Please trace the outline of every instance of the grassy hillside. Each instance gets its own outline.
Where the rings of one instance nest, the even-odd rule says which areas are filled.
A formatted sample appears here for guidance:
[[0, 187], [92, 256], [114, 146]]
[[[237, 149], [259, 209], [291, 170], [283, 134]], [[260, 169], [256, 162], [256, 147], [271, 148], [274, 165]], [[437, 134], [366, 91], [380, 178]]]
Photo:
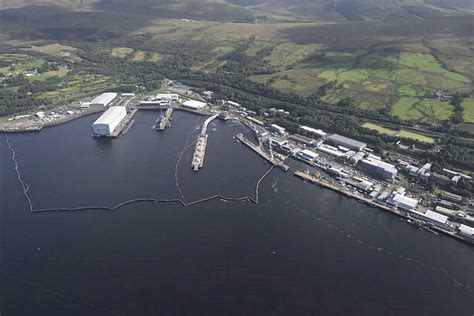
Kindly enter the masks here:
[[[64, 0], [59, 5], [27, 6], [0, 10], [0, 35], [5, 39], [0, 47], [7, 52], [26, 46], [29, 52], [57, 56], [68, 56], [69, 61], [82, 62], [88, 59], [88, 54], [104, 54], [136, 65], [142, 62], [150, 62], [164, 65], [180, 56], [193, 71], [209, 74], [218, 74], [229, 69], [229, 62], [242, 52], [256, 64], [243, 72], [249, 80], [280, 91], [317, 99], [336, 107], [349, 107], [369, 112], [375, 112], [403, 122], [440, 126], [451, 120], [460, 110], [452, 107], [448, 102], [433, 99], [434, 92], [439, 91], [450, 94], [458, 92], [471, 94], [474, 80], [474, 50], [472, 28], [472, 16], [468, 14], [427, 19], [417, 18], [409, 23], [405, 20], [394, 19], [387, 21], [342, 21], [342, 16], [337, 17], [337, 7], [323, 1], [289, 0], [234, 0], [230, 1], [200, 0], [189, 1], [169, 0], [141, 0], [132, 2], [123, 0], [82, 1]], [[287, 19], [293, 12], [315, 6], [314, 12], [331, 12], [339, 22], [310, 22], [306, 21], [276, 22], [285, 13]], [[403, 5], [398, 1], [364, 1], [353, 2], [364, 6], [363, 12], [376, 14], [377, 10], [372, 10], [373, 5], [400, 9]], [[264, 12], [272, 22], [253, 22]], [[192, 21], [162, 18], [168, 16], [189, 18]], [[402, 1], [411, 5], [425, 3], [420, 0]], [[30, 0], [29, 3], [52, 3], [48, 0], [40, 1]], [[437, 4], [429, 2], [431, 6], [443, 9]], [[254, 23], [244, 23], [244, 19], [249, 19]], [[204, 21], [203, 18], [220, 21]], [[67, 73], [64, 80], [73, 74]]]
[[0, 8], [15, 8], [30, 5], [52, 5], [69, 8], [82, 9], [88, 9], [93, 8], [148, 15], [163, 18], [175, 18], [196, 19], [218, 21], [229, 21], [250, 22], [256, 20], [292, 20], [349, 21], [376, 20], [411, 19], [416, 18], [429, 19], [462, 14], [468, 12], [474, 12], [474, 2], [470, 0], [320, 0], [136, 0], [132, 1], [128, 0], [3, 0], [0, 4]]

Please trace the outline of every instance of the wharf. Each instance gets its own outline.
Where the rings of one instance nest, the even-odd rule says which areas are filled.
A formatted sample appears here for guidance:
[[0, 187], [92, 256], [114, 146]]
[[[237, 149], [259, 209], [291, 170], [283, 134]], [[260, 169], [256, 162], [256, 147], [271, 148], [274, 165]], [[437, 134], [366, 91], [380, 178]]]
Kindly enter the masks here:
[[128, 113], [111, 134], [106, 137], [114, 138], [118, 137], [122, 132], [123, 131], [127, 132], [130, 124], [133, 124], [133, 120], [132, 120], [138, 109], [134, 108]]
[[290, 167], [286, 165], [281, 161], [277, 159], [271, 157], [267, 155], [263, 149], [259, 146], [254, 144], [243, 136], [242, 134], [236, 134], [235, 139], [239, 141], [251, 149], [267, 161], [269, 162], [273, 165], [280, 168], [286, 172], [290, 169]]
[[66, 123], [79, 118], [101, 112], [104, 110], [100, 108], [93, 108], [88, 110], [74, 114], [58, 120], [51, 122], [39, 123], [29, 124], [24, 126], [18, 127], [0, 127], [0, 133], [19, 133], [36, 132], [40, 132], [44, 128], [65, 124]]
[[452, 237], [474, 246], [474, 241], [464, 237], [465, 236], [460, 235], [453, 231], [447, 230], [440, 227], [430, 225], [428, 228], [426, 222], [410, 216], [406, 213], [398, 210], [387, 205], [381, 204], [375, 200], [364, 197], [353, 193], [330, 183], [322, 177], [315, 176], [311, 175], [308, 170], [304, 171], [297, 171], [293, 174], [300, 178], [313, 184], [316, 184], [322, 187], [341, 193], [350, 198], [356, 199], [357, 200], [372, 207], [378, 208], [391, 213], [403, 219], [408, 220], [415, 224], [419, 227], [435, 233], [441, 233], [448, 236]]

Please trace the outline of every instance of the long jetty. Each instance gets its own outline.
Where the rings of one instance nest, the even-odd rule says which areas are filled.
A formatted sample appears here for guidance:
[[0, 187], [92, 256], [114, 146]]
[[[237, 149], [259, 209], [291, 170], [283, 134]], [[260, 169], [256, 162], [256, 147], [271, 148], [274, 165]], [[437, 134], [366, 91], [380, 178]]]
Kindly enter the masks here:
[[[398, 210], [389, 206], [379, 203], [374, 200], [358, 195], [354, 194], [349, 191], [340, 188], [330, 183], [323, 178], [312, 175], [307, 171], [296, 171], [294, 175], [306, 181], [334, 191], [340, 193], [344, 194], [346, 196], [357, 200], [372, 207], [378, 208], [404, 219], [409, 220], [413, 222], [420, 227], [425, 228], [425, 222], [416, 218], [410, 216], [406, 213]], [[474, 244], [472, 240], [466, 238], [452, 231], [447, 230], [437, 226], [430, 226], [429, 229], [457, 239], [472, 245]]]
[[249, 140], [242, 135], [244, 134], [238, 134], [235, 136], [235, 140], [236, 139], [251, 149], [264, 159], [269, 162], [274, 166], [280, 168], [286, 172], [290, 169], [290, 167], [286, 165], [281, 161], [277, 159], [271, 157], [259, 146], [254, 144]]
[[191, 165], [194, 171], [198, 171], [199, 169], [203, 167], [204, 160], [207, 144], [208, 137], [207, 133], [207, 129], [210, 122], [218, 117], [218, 114], [216, 114], [206, 119], [206, 120], [203, 124], [202, 130], [200, 135], [197, 141]]

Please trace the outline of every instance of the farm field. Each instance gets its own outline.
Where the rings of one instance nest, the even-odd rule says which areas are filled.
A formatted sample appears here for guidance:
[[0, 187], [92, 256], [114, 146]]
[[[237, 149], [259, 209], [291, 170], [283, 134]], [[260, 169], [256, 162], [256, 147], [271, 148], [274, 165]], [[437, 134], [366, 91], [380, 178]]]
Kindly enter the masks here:
[[73, 76], [70, 80], [68, 80], [64, 87], [57, 89], [58, 90], [43, 92], [38, 97], [42, 99], [53, 100], [65, 97], [73, 96], [77, 94], [81, 94], [99, 90], [106, 89], [113, 86], [110, 81], [110, 78], [105, 77], [100, 75], [86, 74], [78, 74]]
[[0, 54], [0, 64], [1, 62], [0, 70], [0, 74], [5, 74], [9, 72], [17, 75], [22, 73], [22, 72], [38, 68], [45, 62], [38, 58], [24, 54]]
[[362, 127], [379, 132], [381, 134], [389, 135], [390, 136], [414, 140], [426, 143], [434, 143], [434, 139], [430, 137], [417, 133], [409, 132], [411, 131], [399, 130], [400, 131], [390, 129], [376, 124], [370, 123], [363, 123]]
[[111, 54], [114, 57], [124, 58], [127, 57], [132, 54], [134, 50], [133, 48], [125, 47], [117, 47], [112, 49]]
[[466, 98], [468, 99], [464, 99], [462, 103], [463, 111], [463, 119], [465, 123], [470, 123], [474, 124], [474, 98]]
[[421, 122], [436, 125], [444, 121], [447, 121], [451, 116], [453, 112], [453, 108], [448, 101], [444, 101], [432, 98], [401, 97], [390, 109], [390, 114], [402, 120], [406, 121]]

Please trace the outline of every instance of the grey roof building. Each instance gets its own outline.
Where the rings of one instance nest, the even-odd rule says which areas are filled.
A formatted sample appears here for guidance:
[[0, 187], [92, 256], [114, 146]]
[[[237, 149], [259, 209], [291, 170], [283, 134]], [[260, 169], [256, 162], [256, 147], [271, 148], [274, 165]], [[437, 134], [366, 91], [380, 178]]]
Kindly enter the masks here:
[[367, 146], [366, 143], [361, 142], [347, 137], [336, 134], [333, 134], [328, 137], [327, 138], [326, 140], [336, 145], [345, 147], [349, 149], [361, 150], [365, 148]]

